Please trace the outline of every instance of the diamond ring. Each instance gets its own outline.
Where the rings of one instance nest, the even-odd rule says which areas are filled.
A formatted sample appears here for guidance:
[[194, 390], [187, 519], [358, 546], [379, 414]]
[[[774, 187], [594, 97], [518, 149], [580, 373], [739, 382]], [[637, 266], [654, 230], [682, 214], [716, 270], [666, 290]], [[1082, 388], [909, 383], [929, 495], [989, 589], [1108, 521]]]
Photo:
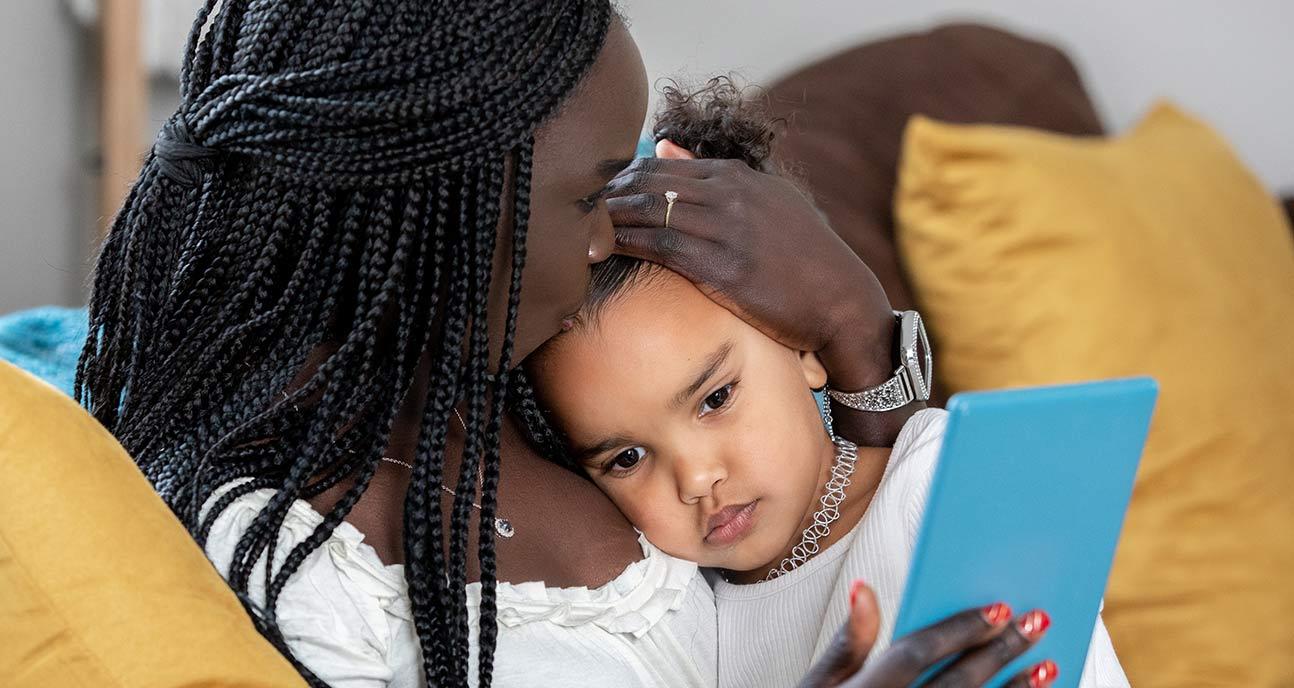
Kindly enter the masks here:
[[667, 202], [667, 206], [664, 223], [664, 227], [668, 228], [669, 226], [672, 209], [678, 197], [678, 193], [674, 191], [666, 191], [664, 195]]

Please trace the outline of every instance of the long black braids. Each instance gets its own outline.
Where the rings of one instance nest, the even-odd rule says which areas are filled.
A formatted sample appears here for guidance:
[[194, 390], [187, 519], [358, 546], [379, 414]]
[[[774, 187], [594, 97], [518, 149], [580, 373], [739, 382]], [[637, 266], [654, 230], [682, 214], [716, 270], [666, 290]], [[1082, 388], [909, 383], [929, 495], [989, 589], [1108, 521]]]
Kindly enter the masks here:
[[[294, 658], [277, 627], [277, 600], [291, 576], [347, 516], [371, 481], [423, 354], [431, 357], [432, 374], [404, 508], [405, 568], [428, 686], [457, 686], [469, 682], [469, 613], [464, 592], [472, 502], [480, 500], [478, 552], [480, 575], [477, 682], [490, 686], [496, 640], [494, 530], [501, 421], [519, 377], [509, 373], [526, 248], [535, 129], [575, 90], [601, 50], [613, 14], [607, 0], [484, 0], [447, 6], [422, 0], [207, 0], [185, 46], [180, 108], [163, 128], [99, 254], [90, 308], [90, 334], [78, 365], [76, 395], [120, 441], [195, 538], [203, 544], [216, 517], [238, 497], [262, 488], [275, 491], [238, 542], [226, 577], [257, 625], [313, 686], [324, 684]], [[288, 552], [276, 552], [281, 525], [295, 499], [308, 499], [340, 484], [347, 489], [316, 529]], [[448, 524], [443, 521], [440, 501], [449, 418], [466, 398], [466, 441]], [[490, 365], [486, 305], [492, 277], [509, 280], [502, 357]], [[505, 198], [512, 198], [511, 272], [492, 276], [492, 261]]]

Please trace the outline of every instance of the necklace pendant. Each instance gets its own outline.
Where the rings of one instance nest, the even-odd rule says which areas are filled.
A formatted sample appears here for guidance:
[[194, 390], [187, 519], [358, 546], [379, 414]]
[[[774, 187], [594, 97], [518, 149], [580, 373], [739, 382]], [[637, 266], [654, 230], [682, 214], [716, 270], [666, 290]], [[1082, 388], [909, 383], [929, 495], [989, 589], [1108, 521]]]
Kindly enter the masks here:
[[515, 530], [509, 520], [502, 518], [494, 518], [494, 528], [497, 534], [505, 539], [513, 537], [515, 534]]

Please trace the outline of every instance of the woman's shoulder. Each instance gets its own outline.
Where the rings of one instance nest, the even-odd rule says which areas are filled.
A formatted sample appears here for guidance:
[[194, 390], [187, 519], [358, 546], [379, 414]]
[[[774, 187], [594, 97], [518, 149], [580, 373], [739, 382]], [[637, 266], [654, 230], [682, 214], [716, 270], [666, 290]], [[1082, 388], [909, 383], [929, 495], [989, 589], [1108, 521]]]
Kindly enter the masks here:
[[[404, 589], [403, 566], [384, 564], [359, 530], [343, 520], [317, 549], [311, 552], [301, 564], [295, 577], [306, 579], [318, 578], [318, 572], [343, 569], [347, 579], [364, 578], [367, 590], [383, 593], [378, 597], [397, 597]], [[234, 552], [241, 538], [276, 493], [273, 488], [261, 488], [238, 496], [213, 518], [204, 546], [207, 555], [222, 575], [228, 576]], [[325, 518], [304, 500], [295, 500], [288, 508], [275, 541], [274, 563], [276, 571], [290, 551], [311, 535]], [[224, 484], [212, 494], [202, 509], [203, 518], [221, 497], [248, 480], [241, 479]], [[255, 599], [263, 587], [263, 575], [249, 578], [249, 587]], [[264, 557], [256, 565], [263, 571]]]
[[[401, 664], [407, 662], [401, 647], [391, 641], [403, 626], [413, 624], [402, 565], [384, 565], [374, 549], [364, 542], [364, 535], [350, 524], [343, 521], [323, 543], [304, 558], [283, 588], [276, 606], [277, 622], [294, 654], [314, 672], [325, 678], [345, 677], [371, 679], [378, 685], [390, 680]], [[215, 515], [203, 548], [221, 575], [229, 578], [231, 561], [240, 539], [276, 492], [272, 489], [260, 489], [241, 494]], [[299, 499], [291, 504], [281, 526], [273, 555], [276, 573], [292, 549], [310, 535], [324, 518], [306, 502]], [[255, 604], [265, 604], [265, 556], [260, 557], [247, 579], [249, 596]], [[219, 501], [220, 497], [244, 483], [245, 479], [225, 484], [214, 492], [202, 509], [204, 513]]]

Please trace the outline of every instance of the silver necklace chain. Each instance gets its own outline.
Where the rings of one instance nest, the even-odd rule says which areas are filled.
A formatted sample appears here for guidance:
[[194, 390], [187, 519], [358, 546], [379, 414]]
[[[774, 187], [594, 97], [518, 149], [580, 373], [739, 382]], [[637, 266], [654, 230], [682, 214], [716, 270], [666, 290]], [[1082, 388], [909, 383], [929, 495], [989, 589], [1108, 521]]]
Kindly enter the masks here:
[[835, 438], [836, 456], [831, 469], [831, 474], [826, 483], [824, 493], [819, 500], [821, 506], [813, 515], [811, 524], [803, 531], [801, 540], [778, 566], [770, 570], [764, 581], [769, 581], [794, 570], [820, 552], [819, 541], [829, 535], [831, 525], [840, 518], [840, 506], [846, 497], [845, 488], [851, 484], [850, 477], [854, 471], [857, 458], [857, 445], [843, 438]]
[[[515, 529], [508, 519], [496, 516], [494, 520], [494, 528], [496, 533], [503, 538], [512, 538], [515, 534]], [[411, 463], [402, 461], [386, 456], [380, 456], [382, 461], [401, 466], [411, 470], [415, 467]], [[465, 421], [458, 410], [454, 408], [454, 413], [464, 430], [465, 435], [468, 431]], [[452, 496], [457, 496], [455, 492], [442, 484], [441, 490]], [[478, 479], [483, 485], [483, 465], [478, 470]], [[472, 506], [479, 511], [482, 508], [479, 503], [471, 502]], [[287, 392], [282, 392], [285, 401], [290, 400]], [[300, 409], [297, 404], [292, 403], [293, 408], [299, 413]], [[487, 380], [493, 381], [493, 376], [486, 373]]]
[[764, 581], [770, 581], [794, 570], [821, 551], [819, 541], [829, 535], [831, 526], [840, 516], [839, 508], [845, 497], [845, 488], [851, 484], [850, 478], [855, 469], [857, 458], [857, 445], [845, 439], [835, 436], [830, 397], [824, 395], [822, 402], [822, 415], [827, 432], [836, 448], [836, 455], [831, 470], [831, 474], [825, 484], [824, 493], [819, 500], [821, 507], [813, 515], [812, 522], [802, 533], [801, 540], [778, 566], [770, 570]]
[[[513, 537], [516, 531], [509, 520], [497, 515], [494, 519], [494, 528], [496, 533], [505, 539]], [[405, 467], [412, 470], [413, 464], [382, 455], [381, 460], [387, 462]], [[466, 422], [455, 407], [454, 412], [466, 434], [467, 430]], [[441, 485], [441, 490], [450, 495], [456, 497], [456, 492], [446, 486]], [[479, 467], [478, 478], [483, 485], [483, 465]], [[483, 507], [478, 503], [472, 501], [471, 506], [479, 511]]]

